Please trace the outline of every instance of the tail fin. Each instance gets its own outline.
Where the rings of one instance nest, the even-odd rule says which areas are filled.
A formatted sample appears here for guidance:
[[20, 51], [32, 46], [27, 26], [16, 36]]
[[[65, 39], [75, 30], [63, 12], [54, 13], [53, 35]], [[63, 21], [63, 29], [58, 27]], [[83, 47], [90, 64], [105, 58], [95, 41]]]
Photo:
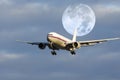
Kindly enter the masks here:
[[77, 26], [74, 31], [73, 37], [72, 40], [74, 43], [76, 41], [77, 33]]

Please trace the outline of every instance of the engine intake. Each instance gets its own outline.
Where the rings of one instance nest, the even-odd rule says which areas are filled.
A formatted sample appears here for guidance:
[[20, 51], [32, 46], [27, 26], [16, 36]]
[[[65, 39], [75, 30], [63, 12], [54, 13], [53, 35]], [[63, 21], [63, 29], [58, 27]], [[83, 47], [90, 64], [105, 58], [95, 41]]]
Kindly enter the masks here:
[[46, 48], [46, 44], [42, 43], [41, 43], [37, 46], [41, 49], [45, 49]]
[[73, 45], [74, 48], [80, 48], [80, 46], [79, 42], [74, 42]]

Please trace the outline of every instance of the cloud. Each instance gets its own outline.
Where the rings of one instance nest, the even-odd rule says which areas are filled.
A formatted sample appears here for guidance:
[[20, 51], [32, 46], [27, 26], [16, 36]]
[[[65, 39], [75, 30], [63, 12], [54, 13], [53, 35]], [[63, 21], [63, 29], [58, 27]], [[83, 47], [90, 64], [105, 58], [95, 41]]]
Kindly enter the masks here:
[[[59, 15], [61, 11], [61, 10], [54, 6], [49, 5], [45, 3], [44, 4], [35, 2], [32, 3], [30, 2], [22, 4], [14, 3], [16, 2], [10, 2], [13, 4], [9, 5], [0, 5], [0, 11], [1, 9], [0, 18], [0, 35], [2, 38], [2, 40], [9, 39], [15, 39], [18, 35], [19, 37], [24, 35], [29, 36], [36, 35], [41, 33], [46, 29], [46, 32], [48, 29], [45, 28], [51, 27], [50, 30], [53, 27], [56, 26], [58, 19], [61, 15]], [[51, 24], [51, 26], [47, 25], [50, 24]], [[57, 17], [54, 17], [55, 16]]]
[[[32, 2], [34, 3], [29, 2], [27, 3], [22, 4], [14, 3], [11, 5], [0, 5], [0, 12], [1, 10], [0, 17], [0, 30], [5, 30], [3, 31], [10, 30], [16, 30], [17, 32], [18, 28], [20, 30], [24, 28], [25, 29], [27, 27], [31, 28], [31, 27], [44, 28], [57, 26], [58, 22], [59, 22], [60, 25], [62, 23], [58, 21], [62, 19], [60, 19], [62, 14], [62, 8], [53, 6], [45, 3], [41, 4], [43, 3]], [[47, 25], [49, 24], [53, 25], [51, 26]]]
[[[5, 73], [0, 73], [1, 74], [0, 78], [5, 79], [9, 78], [11, 80], [16, 79], [20, 80], [21, 79], [25, 80], [26, 79], [32, 80], [33, 79], [40, 80], [38, 79], [52, 80], [56, 79], [61, 80], [61, 79], [65, 80], [67, 79], [71, 80], [75, 79], [90, 80], [103, 79], [110, 80], [118, 78], [119, 80], [119, 75], [113, 75], [111, 74], [116, 74], [118, 73], [120, 64], [119, 65], [119, 52], [112, 53], [96, 53], [101, 51], [102, 49], [99, 50], [98, 47], [96, 50], [90, 49], [92, 48], [87, 48], [87, 51], [82, 51], [82, 48], [80, 51], [80, 55], [78, 52], [76, 56], [71, 56], [67, 51], [67, 53], [62, 51], [58, 52], [58, 55], [56, 56], [52, 56], [52, 55], [47, 53], [47, 50], [46, 53], [35, 54], [35, 51], [32, 55], [31, 53], [27, 54], [27, 57], [23, 58], [15, 59], [15, 60], [4, 63], [2, 65], [1, 70]], [[104, 52], [104, 50], [102, 51], [103, 52]], [[116, 57], [117, 55], [118, 57]]]
[[0, 5], [11, 5], [12, 4], [12, 0], [0, 0]]
[[117, 13], [120, 13], [120, 6], [118, 5], [116, 5], [112, 4], [114, 5], [110, 4], [105, 4], [107, 5], [100, 4], [96, 4], [98, 5], [94, 5], [93, 7], [98, 18], [99, 17], [106, 17], [104, 16], [109, 15], [113, 14], [113, 15]]
[[22, 15], [26, 15], [24, 16], [32, 15], [30, 16], [35, 15], [33, 16], [40, 14], [38, 15], [43, 14], [43, 11], [45, 13], [49, 11], [50, 9], [50, 8], [47, 4], [33, 3], [28, 3], [26, 4], [25, 4], [21, 6], [17, 6], [17, 7], [12, 10], [14, 11], [11, 11], [11, 15], [19, 15], [17, 16]]
[[0, 53], [0, 62], [6, 62], [4, 61], [14, 60], [24, 57], [24, 55], [14, 53], [10, 53], [2, 51]]
[[45, 16], [46, 14], [46, 17], [49, 17], [49, 15], [53, 15], [60, 12], [60, 9], [59, 11], [57, 6], [57, 8], [54, 6], [48, 4], [42, 3], [32, 2], [34, 3], [28, 2], [30, 3], [26, 3], [21, 5], [17, 5], [17, 3], [13, 3], [12, 5], [0, 5], [0, 7], [3, 7], [1, 9], [2, 13], [0, 13], [1, 16], [2, 14], [1, 18], [2, 16], [6, 17], [7, 15], [8, 19], [10, 17], [22, 19], [20, 18], [24, 19], [23, 18], [25, 19], [26, 18], [32, 17], [31, 18], [35, 17], [36, 18], [40, 16], [42, 17], [44, 15]]

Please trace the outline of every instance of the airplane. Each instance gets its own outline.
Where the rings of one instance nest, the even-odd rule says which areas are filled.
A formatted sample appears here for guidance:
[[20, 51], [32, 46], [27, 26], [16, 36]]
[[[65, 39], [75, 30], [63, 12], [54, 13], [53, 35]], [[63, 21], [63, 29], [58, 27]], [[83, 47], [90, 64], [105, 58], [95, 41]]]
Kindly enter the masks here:
[[70, 51], [69, 52], [73, 55], [77, 54], [75, 52], [75, 50], [85, 46], [92, 46], [99, 43], [107, 42], [108, 41], [120, 39], [120, 38], [113, 38], [103, 39], [95, 40], [81, 41], [76, 41], [77, 30], [75, 30], [73, 36], [72, 40], [65, 37], [55, 32], [51, 32], [47, 34], [47, 41], [49, 42], [36, 42], [22, 41], [18, 40], [16, 41], [22, 42], [33, 45], [37, 45], [40, 49], [45, 49], [47, 45], [48, 47], [48, 48], [52, 50], [51, 53], [53, 55], [57, 55], [56, 50], [61, 50], [59, 49], [64, 50]]

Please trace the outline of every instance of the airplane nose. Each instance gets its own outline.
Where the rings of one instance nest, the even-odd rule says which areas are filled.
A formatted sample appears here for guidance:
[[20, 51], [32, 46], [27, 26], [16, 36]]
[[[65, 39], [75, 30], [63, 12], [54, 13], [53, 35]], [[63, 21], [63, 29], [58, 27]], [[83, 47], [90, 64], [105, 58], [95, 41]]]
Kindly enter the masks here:
[[54, 36], [55, 32], [51, 32], [49, 33], [48, 33], [47, 37], [47, 41], [51, 42], [50, 37], [53, 36]]
[[53, 34], [49, 33], [48, 33], [47, 37], [47, 41], [50, 42], [50, 41], [49, 37]]

